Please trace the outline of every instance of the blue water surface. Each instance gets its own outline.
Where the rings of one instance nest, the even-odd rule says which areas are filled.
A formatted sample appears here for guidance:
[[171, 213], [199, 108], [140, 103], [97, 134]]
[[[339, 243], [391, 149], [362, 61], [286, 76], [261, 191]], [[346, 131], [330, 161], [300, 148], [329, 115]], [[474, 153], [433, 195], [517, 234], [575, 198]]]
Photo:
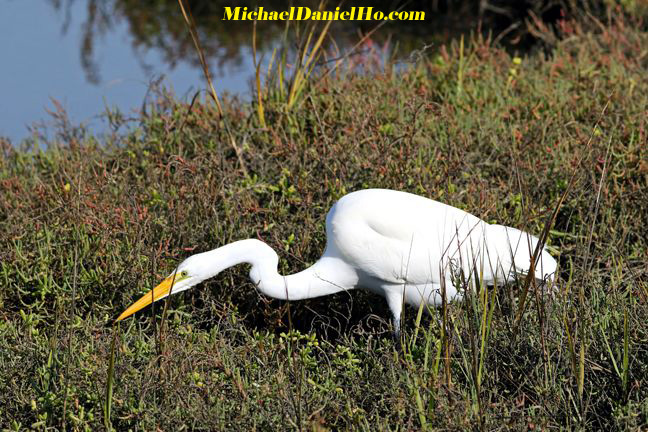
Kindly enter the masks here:
[[[97, 83], [90, 83], [82, 66], [81, 53], [83, 26], [87, 18], [87, 3], [83, 1], [70, 2], [68, 8], [57, 9], [44, 0], [0, 0], [0, 57], [0, 136], [8, 137], [15, 146], [30, 135], [30, 126], [40, 123], [50, 130], [54, 121], [46, 110], [56, 110], [52, 99], [57, 100], [67, 112], [72, 124], [84, 124], [94, 133], [106, 132], [107, 122], [99, 116], [108, 107], [116, 107], [128, 114], [141, 107], [151, 82], [164, 75], [163, 82], [179, 97], [190, 100], [195, 91], [205, 87], [201, 69], [186, 62], [171, 65], [166, 63], [157, 48], [134, 49], [126, 22], [115, 22], [110, 30], [96, 38], [93, 57], [100, 78]], [[249, 98], [249, 81], [253, 71], [251, 55], [241, 55], [242, 62], [212, 69], [218, 92], [228, 91]]]

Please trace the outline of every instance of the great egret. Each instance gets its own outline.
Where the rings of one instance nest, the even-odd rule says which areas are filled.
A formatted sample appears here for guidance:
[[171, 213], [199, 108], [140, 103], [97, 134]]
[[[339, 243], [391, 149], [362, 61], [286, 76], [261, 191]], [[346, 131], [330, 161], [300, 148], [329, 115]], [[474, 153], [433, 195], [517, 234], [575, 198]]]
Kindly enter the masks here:
[[[274, 250], [262, 241], [251, 239], [237, 241], [207, 252], [196, 254], [183, 261], [175, 271], [121, 314], [117, 320], [122, 320], [155, 301], [186, 290], [232, 266], [244, 263], [251, 264], [250, 278], [260, 292], [270, 297], [285, 300], [297, 300], [318, 297], [359, 288], [384, 296], [393, 315], [394, 333], [399, 335], [402, 304], [440, 306], [443, 283], [447, 300], [462, 298], [462, 290], [456, 286], [458, 271], [466, 277], [480, 276], [487, 285], [507, 283], [518, 274], [527, 274], [531, 266], [531, 259], [539, 239], [514, 228], [490, 224], [460, 209], [413, 194], [393, 190], [369, 189], [347, 194], [333, 205], [326, 218], [327, 245], [323, 256], [312, 266], [296, 274], [282, 276], [277, 272], [278, 256]], [[551, 283], [557, 268], [556, 261], [543, 249], [534, 268], [536, 279]]]

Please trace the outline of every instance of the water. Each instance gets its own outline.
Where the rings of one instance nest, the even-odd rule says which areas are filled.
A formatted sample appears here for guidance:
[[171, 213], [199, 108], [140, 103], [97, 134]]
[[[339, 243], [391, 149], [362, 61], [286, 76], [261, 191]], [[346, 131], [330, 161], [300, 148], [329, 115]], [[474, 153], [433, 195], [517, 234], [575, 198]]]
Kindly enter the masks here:
[[[171, 89], [177, 97], [189, 101], [197, 90], [205, 89], [204, 77], [197, 56], [176, 1], [137, 2], [119, 0], [0, 0], [0, 32], [3, 42], [0, 46], [0, 137], [7, 137], [15, 145], [34, 134], [33, 130], [51, 132], [54, 121], [48, 112], [57, 110], [56, 100], [67, 113], [72, 125], [84, 124], [93, 134], [107, 131], [107, 123], [101, 115], [109, 107], [136, 118], [152, 83], [163, 77], [162, 84]], [[222, 20], [224, 4], [218, 0], [201, 1], [193, 0], [194, 11], [203, 47], [208, 56], [217, 92], [235, 94], [245, 100], [251, 97], [251, 81], [254, 71], [251, 49], [252, 22], [227, 22]], [[425, 22], [400, 25], [396, 31], [391, 23], [372, 36], [373, 40], [398, 40], [400, 57], [407, 58], [410, 51], [426, 45], [435, 38], [438, 42], [440, 30], [447, 36], [447, 22], [441, 26], [426, 18]], [[270, 48], [277, 45], [285, 24], [264, 22], [257, 26], [259, 49], [268, 61]], [[353, 46], [358, 39], [358, 28], [346, 26], [335, 29], [335, 40], [343, 48]], [[286, 7], [281, 1], [269, 9], [281, 10]]]
[[[137, 109], [142, 105], [151, 81], [164, 75], [164, 82], [180, 97], [190, 99], [196, 90], [204, 88], [202, 70], [195, 65], [181, 60], [172, 66], [160, 48], [140, 49], [133, 47], [133, 37], [125, 21], [116, 21], [110, 31], [94, 39], [94, 59], [99, 78], [97, 83], [90, 81], [82, 65], [81, 51], [84, 25], [88, 20], [88, 7], [85, 1], [69, 2], [69, 11], [58, 9], [41, 0], [11, 0], [1, 2], [0, 25], [3, 42], [0, 49], [2, 60], [0, 71], [0, 136], [8, 137], [14, 144], [30, 136], [30, 127], [35, 124], [51, 125], [53, 121], [46, 111], [55, 109], [52, 99], [59, 101], [67, 112], [72, 124], [86, 124], [90, 130], [101, 132], [107, 127], [105, 121], [99, 117], [105, 106], [116, 107], [127, 113]], [[253, 66], [249, 48], [243, 46], [237, 60], [215, 68], [213, 72], [219, 90], [225, 89], [229, 92], [249, 97], [249, 79]], [[69, 23], [65, 23], [68, 13]]]

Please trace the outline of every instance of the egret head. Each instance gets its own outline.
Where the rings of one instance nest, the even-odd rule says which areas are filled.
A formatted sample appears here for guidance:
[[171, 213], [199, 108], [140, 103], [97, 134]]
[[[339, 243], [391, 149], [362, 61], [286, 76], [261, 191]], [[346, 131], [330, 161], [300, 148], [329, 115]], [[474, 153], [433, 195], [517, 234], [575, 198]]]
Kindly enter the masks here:
[[211, 276], [204, 254], [198, 254], [188, 258], [179, 265], [176, 270], [169, 275], [158, 285], [152, 290], [143, 295], [143, 296], [129, 307], [118, 317], [117, 321], [120, 321], [156, 301], [164, 298], [170, 295], [184, 291], [196, 285]]

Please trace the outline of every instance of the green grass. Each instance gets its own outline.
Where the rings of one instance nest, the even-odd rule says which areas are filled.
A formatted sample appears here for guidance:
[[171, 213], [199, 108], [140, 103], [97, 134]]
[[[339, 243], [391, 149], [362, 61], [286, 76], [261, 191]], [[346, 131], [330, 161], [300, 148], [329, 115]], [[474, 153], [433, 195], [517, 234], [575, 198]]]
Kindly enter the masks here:
[[[584, 429], [639, 429], [648, 426], [648, 184], [648, 35], [620, 22], [589, 32], [573, 30], [550, 53], [525, 56], [520, 61], [478, 37], [446, 47], [402, 73], [383, 70], [359, 77], [341, 67], [321, 80], [313, 75], [290, 104], [276, 91], [265, 88], [262, 120], [256, 107], [221, 99], [229, 130], [211, 103], [184, 104], [163, 93], [130, 132], [115, 133], [103, 141], [63, 121], [52, 141], [37, 140], [31, 150], [3, 146], [0, 169], [0, 426], [9, 430], [156, 430], [257, 430]], [[481, 289], [463, 303], [446, 305], [436, 320], [407, 309], [403, 350], [397, 350], [390, 336], [389, 313], [382, 299], [360, 292], [288, 304], [259, 296], [247, 278], [247, 268], [237, 268], [171, 299], [164, 321], [162, 302], [113, 327], [117, 315], [186, 256], [242, 238], [259, 237], [281, 253], [280, 272], [295, 272], [314, 262], [324, 249], [324, 215], [333, 202], [346, 192], [371, 186], [411, 191], [467, 210], [479, 217], [539, 233], [573, 176], [574, 180], [548, 237], [562, 268], [560, 292], [551, 300], [531, 290], [517, 328], [519, 288]], [[249, 176], [244, 175], [231, 139], [238, 143]], [[115, 127], [127, 121], [115, 111], [109, 116]]]

